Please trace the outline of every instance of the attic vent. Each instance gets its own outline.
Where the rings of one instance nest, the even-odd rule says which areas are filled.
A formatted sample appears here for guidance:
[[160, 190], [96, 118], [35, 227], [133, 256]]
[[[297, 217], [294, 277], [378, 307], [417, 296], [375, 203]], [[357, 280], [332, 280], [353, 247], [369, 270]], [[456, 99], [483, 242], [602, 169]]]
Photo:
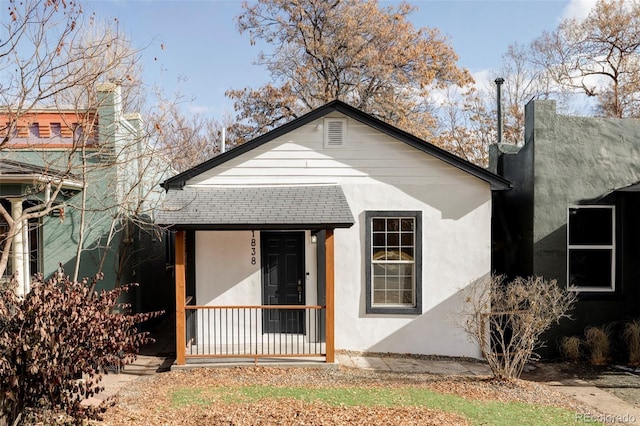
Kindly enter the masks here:
[[326, 148], [339, 147], [344, 146], [346, 138], [346, 119], [342, 118], [326, 118], [324, 121], [324, 147]]

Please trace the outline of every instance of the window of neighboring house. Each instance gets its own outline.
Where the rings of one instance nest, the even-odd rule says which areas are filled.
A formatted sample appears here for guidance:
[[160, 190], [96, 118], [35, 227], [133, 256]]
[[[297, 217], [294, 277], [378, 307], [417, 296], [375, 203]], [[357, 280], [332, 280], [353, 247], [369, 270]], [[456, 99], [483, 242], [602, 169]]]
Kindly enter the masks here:
[[421, 222], [422, 214], [418, 211], [371, 211], [366, 213], [366, 309], [367, 313], [402, 314], [420, 314], [422, 309], [421, 298], [422, 292], [421, 269], [422, 249]]
[[39, 125], [38, 123], [33, 123], [28, 126], [29, 138], [40, 138]]
[[[41, 228], [39, 219], [33, 219], [29, 221], [28, 228], [29, 265], [30, 276], [42, 271], [41, 238]], [[9, 230], [8, 225], [4, 220], [0, 219], [0, 249], [4, 249], [4, 242]], [[9, 259], [3, 278], [7, 279], [10, 278], [13, 273], [13, 262], [12, 264], [13, 251], [11, 247], [10, 249]]]
[[50, 126], [51, 132], [51, 136], [52, 138], [56, 137], [58, 138], [62, 136], [62, 128], [60, 123], [51, 123]]
[[615, 292], [615, 207], [607, 205], [586, 205], [568, 207], [567, 233], [568, 248], [567, 252], [568, 284], [576, 287], [577, 291], [596, 292]]
[[39, 219], [33, 219], [29, 221], [28, 231], [29, 229], [29, 253], [30, 273], [32, 276], [42, 271], [42, 257], [40, 252], [41, 244], [41, 225]]

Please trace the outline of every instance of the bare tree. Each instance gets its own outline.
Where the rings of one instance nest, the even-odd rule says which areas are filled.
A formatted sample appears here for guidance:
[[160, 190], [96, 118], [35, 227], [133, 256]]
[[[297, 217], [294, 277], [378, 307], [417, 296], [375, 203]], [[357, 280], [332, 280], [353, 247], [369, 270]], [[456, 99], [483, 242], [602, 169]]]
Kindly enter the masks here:
[[533, 58], [537, 64], [547, 70], [555, 82], [564, 90], [581, 93], [597, 100], [597, 115], [613, 117], [640, 117], [640, 3], [635, 1], [615, 0], [599, 0], [584, 20], [564, 19], [553, 32], [546, 32], [532, 44], [534, 54]]
[[[524, 143], [524, 126], [525, 122], [524, 109], [525, 105], [533, 99], [548, 99], [554, 92], [546, 70], [536, 67], [529, 59], [531, 54], [529, 48], [516, 43], [509, 46], [507, 51], [502, 57], [502, 66], [498, 74], [504, 81], [502, 94], [504, 117], [503, 138], [505, 142], [517, 144]], [[495, 86], [491, 85], [491, 90], [484, 96], [492, 106], [492, 111], [495, 115], [496, 108], [495, 95]]]
[[[452, 90], [445, 92], [445, 99], [442, 104], [439, 139], [439, 145], [468, 160], [483, 166], [487, 165], [489, 145], [501, 139], [504, 143], [520, 144], [524, 143], [524, 126], [525, 122], [524, 107], [531, 99], [546, 99], [552, 96], [559, 100], [564, 106], [563, 94], [553, 90], [551, 83], [545, 70], [539, 68], [529, 60], [531, 54], [529, 48], [518, 44], [510, 45], [503, 57], [501, 69], [489, 73], [485, 79], [477, 81], [474, 87], [463, 92]], [[502, 135], [497, 135], [497, 88], [495, 82], [497, 78], [502, 78], [501, 91]]]
[[201, 113], [192, 113], [188, 115], [182, 110], [180, 98], [171, 100], [165, 99], [162, 93], [156, 93], [156, 97], [160, 106], [149, 115], [150, 124], [149, 128], [150, 136], [156, 146], [163, 154], [174, 170], [181, 172], [212, 158], [225, 150], [235, 147], [241, 139], [237, 133], [238, 129], [235, 125], [232, 116], [224, 116], [220, 119], [210, 118]]
[[[81, 9], [73, 3], [68, 4], [58, 1], [29, 0], [22, 2], [9, 2], [9, 19], [1, 21], [4, 36], [0, 45], [0, 69], [4, 75], [0, 83], [0, 100], [5, 108], [2, 124], [2, 138], [0, 148], [6, 147], [17, 132], [18, 124], [22, 117], [37, 106], [52, 105], [56, 96], [67, 88], [72, 87], [79, 81], [85, 82], [97, 76], [77, 75], [69, 71], [77, 58], [69, 58], [64, 53], [65, 46], [74, 42], [78, 21], [81, 17]], [[60, 193], [64, 177], [70, 173], [72, 164], [68, 163], [54, 173], [50, 181], [34, 186], [33, 190], [39, 192], [48, 191], [45, 201], [23, 210], [21, 205], [10, 211], [0, 203], [0, 214], [7, 226], [2, 241], [2, 254], [0, 258], [0, 272], [4, 273], [7, 268], [10, 251], [14, 238], [22, 233], [23, 227], [29, 220], [48, 214], [54, 207], [53, 201]]]
[[478, 90], [473, 87], [461, 94], [456, 90], [446, 90], [445, 99], [441, 104], [440, 123], [440, 131], [437, 136], [437, 145], [467, 160], [482, 166], [486, 166], [488, 162], [488, 146], [496, 141], [495, 123], [495, 115]]
[[[135, 96], [118, 100], [118, 105], [105, 105], [97, 90], [102, 85], [127, 86], [134, 95], [140, 94], [138, 62], [138, 51], [132, 47], [114, 20], [107, 24], [99, 24], [95, 16], [84, 17], [81, 6], [73, 2], [28, 0], [24, 2], [10, 2], [11, 20], [2, 24], [9, 37], [0, 44], [0, 69], [7, 72], [0, 81], [0, 95], [6, 106], [1, 123], [6, 123], [0, 144], [5, 159], [18, 154], [14, 149], [21, 139], [23, 155], [29, 149], [30, 161], [42, 170], [42, 177], [27, 189], [28, 193], [16, 194], [10, 210], [5, 204], [0, 204], [0, 215], [6, 224], [1, 246], [0, 275], [6, 271], [12, 247], [16, 253], [15, 241], [22, 243], [24, 230], [31, 219], [54, 221], [48, 215], [53, 211], [60, 212], [60, 220], [78, 221], [69, 237], [76, 242], [77, 253], [73, 275], [77, 280], [82, 257], [90, 251], [101, 257], [96, 263], [102, 269], [107, 252], [113, 252], [114, 235], [125, 231], [125, 222], [149, 222], [153, 202], [159, 198], [159, 183], [170, 169], [148, 142], [149, 135], [139, 117], [128, 117], [121, 123], [123, 108], [138, 101]], [[63, 129], [69, 129], [72, 142], [57, 150], [43, 150], [37, 143], [33, 145], [19, 133], [36, 117], [39, 111], [60, 112]], [[67, 186], [71, 180], [78, 194], [70, 198]], [[23, 293], [28, 289], [27, 277], [21, 277]], [[113, 124], [105, 128], [98, 123], [110, 118]], [[123, 129], [136, 136], [122, 139]]]
[[376, 1], [346, 0], [261, 0], [255, 3], [244, 3], [244, 13], [238, 17], [238, 30], [250, 33], [251, 41], [262, 40], [273, 46], [273, 51], [260, 53], [257, 63], [266, 67], [271, 76], [272, 83], [256, 89], [232, 90], [226, 93], [234, 102], [241, 133], [251, 138], [297, 117], [310, 110], [335, 99], [342, 100], [374, 116], [423, 138], [432, 137], [438, 124], [429, 97], [433, 89], [454, 85], [464, 86], [472, 81], [468, 72], [456, 65], [457, 57], [447, 38], [432, 28], [415, 29], [407, 18], [415, 9], [405, 3], [381, 10]]

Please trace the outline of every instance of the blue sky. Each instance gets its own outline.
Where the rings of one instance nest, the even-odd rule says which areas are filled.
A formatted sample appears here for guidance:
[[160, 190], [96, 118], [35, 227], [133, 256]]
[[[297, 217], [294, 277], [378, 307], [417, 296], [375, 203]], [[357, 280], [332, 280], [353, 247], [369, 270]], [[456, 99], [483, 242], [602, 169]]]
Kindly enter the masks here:
[[[169, 95], [179, 93], [192, 102], [184, 107], [218, 117], [232, 112], [232, 104], [224, 95], [225, 90], [260, 86], [268, 81], [269, 77], [261, 67], [252, 64], [260, 50], [260, 46], [250, 46], [248, 35], [239, 35], [234, 18], [242, 12], [240, 0], [179, 1], [155, 0], [93, 0], [86, 3], [86, 9], [105, 19], [117, 17], [121, 27], [129, 36], [134, 46], [143, 48], [144, 84], [159, 84]], [[434, 27], [450, 37], [453, 46], [459, 57], [459, 65], [468, 68], [475, 76], [487, 78], [501, 65], [501, 57], [509, 45], [515, 42], [526, 44], [544, 31], [554, 29], [564, 16], [582, 16], [593, 5], [593, 0], [504, 0], [500, 1], [480, 0], [414, 0], [409, 2], [419, 9], [410, 16], [415, 27]], [[391, 5], [396, 2], [380, 0], [381, 6]]]

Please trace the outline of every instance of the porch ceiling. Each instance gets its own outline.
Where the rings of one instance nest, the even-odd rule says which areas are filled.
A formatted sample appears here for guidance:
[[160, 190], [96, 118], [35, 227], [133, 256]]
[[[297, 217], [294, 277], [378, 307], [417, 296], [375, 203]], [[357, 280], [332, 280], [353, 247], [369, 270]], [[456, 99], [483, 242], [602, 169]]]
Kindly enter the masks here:
[[354, 224], [354, 219], [340, 185], [319, 185], [315, 186], [258, 186], [236, 187], [185, 187], [180, 190], [168, 190], [162, 208], [156, 212], [156, 222], [179, 229], [217, 229], [222, 230], [245, 229], [301, 229], [348, 228]]

